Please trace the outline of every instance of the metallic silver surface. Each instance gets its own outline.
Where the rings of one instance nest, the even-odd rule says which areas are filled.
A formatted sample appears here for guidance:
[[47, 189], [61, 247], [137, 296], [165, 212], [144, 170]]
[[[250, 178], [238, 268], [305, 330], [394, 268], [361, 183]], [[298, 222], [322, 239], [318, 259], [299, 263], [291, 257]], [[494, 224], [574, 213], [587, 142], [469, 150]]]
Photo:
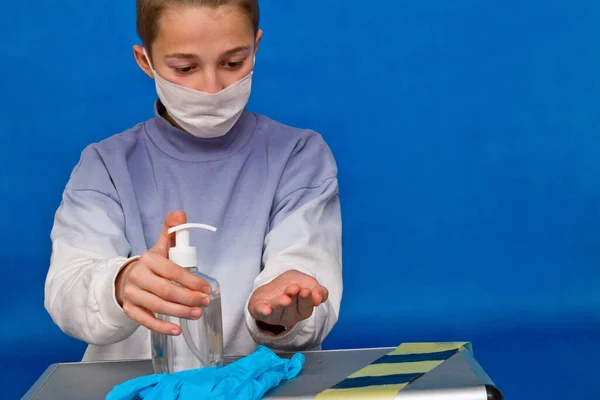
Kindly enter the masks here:
[[[22, 399], [48, 400], [104, 399], [107, 393], [116, 385], [137, 377], [154, 373], [151, 360], [131, 360], [133, 361], [65, 363], [50, 366]], [[379, 348], [375, 349], [360, 349], [304, 352], [307, 361], [300, 375], [290, 382], [286, 382], [270, 391], [265, 398], [298, 400], [313, 399], [318, 393], [331, 387], [343, 380], [348, 376], [393, 350], [395, 348]], [[468, 352], [460, 352], [427, 374], [416, 380], [398, 395], [398, 399], [459, 400], [487, 400], [484, 384], [491, 383], [480, 378], [489, 378]], [[225, 357], [225, 365], [240, 357]], [[283, 357], [291, 357], [293, 353], [278, 353]]]
[[416, 391], [401, 391], [399, 395], [395, 398], [401, 400], [487, 400], [487, 394], [485, 386], [478, 386], [476, 387], [436, 389], [428, 389]]

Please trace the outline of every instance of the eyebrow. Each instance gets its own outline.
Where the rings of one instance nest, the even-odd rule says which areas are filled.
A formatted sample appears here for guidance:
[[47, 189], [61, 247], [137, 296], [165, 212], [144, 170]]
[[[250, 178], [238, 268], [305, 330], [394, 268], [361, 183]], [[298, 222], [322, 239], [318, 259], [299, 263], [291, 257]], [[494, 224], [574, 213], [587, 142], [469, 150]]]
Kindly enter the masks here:
[[187, 60], [194, 59], [197, 57], [193, 54], [179, 53], [175, 53], [171, 54], [165, 55], [165, 58], [182, 59]]
[[229, 56], [235, 54], [239, 52], [245, 51], [249, 51], [250, 50], [250, 46], [240, 46], [229, 50], [222, 54], [222, 56]]
[[[187, 53], [173, 53], [171, 54], [165, 55], [165, 59], [176, 59], [189, 60], [193, 60], [199, 58], [195, 54]], [[221, 55], [221, 57], [225, 57], [230, 56], [239, 52], [246, 51], [250, 51], [250, 46], [241, 46], [228, 50]]]

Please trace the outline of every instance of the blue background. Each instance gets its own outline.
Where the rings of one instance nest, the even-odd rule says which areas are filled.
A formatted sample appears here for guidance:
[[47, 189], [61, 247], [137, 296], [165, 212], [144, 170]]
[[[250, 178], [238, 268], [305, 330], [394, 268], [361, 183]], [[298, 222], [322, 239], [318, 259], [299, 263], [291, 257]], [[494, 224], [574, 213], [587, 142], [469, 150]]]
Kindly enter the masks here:
[[[600, 236], [600, 3], [594, 0], [564, 1], [389, 0], [368, 2], [352, 0], [262, 1], [262, 24], [265, 34], [257, 60], [254, 90], [249, 108], [291, 125], [315, 129], [324, 135], [339, 163], [344, 225], [345, 289], [341, 319], [325, 344], [326, 348], [393, 346], [405, 341], [472, 340], [477, 359], [510, 399], [599, 397], [595, 363], [600, 357], [600, 277], [598, 243]], [[21, 397], [50, 363], [80, 360], [85, 345], [61, 333], [43, 308], [43, 287], [50, 256], [49, 232], [67, 179], [85, 145], [122, 131], [151, 116], [155, 87], [133, 62], [131, 46], [136, 42], [134, 1], [25, 0], [5, 3], [0, 18], [0, 171], [2, 228], [1, 354], [3, 398]]]

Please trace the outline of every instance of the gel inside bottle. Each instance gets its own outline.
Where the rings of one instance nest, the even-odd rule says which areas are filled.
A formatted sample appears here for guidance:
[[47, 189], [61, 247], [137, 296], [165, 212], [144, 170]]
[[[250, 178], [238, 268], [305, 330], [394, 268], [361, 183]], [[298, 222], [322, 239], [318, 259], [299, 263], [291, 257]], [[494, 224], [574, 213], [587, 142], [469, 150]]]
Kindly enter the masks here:
[[189, 247], [190, 238], [189, 229], [193, 228], [209, 230], [215, 232], [216, 228], [202, 224], [184, 224], [169, 229], [168, 233], [176, 233], [176, 246], [169, 249], [169, 259], [176, 264], [188, 270], [209, 283], [212, 289], [209, 306], [203, 308], [202, 317], [198, 320], [191, 320], [156, 314], [157, 318], [180, 325], [183, 334], [177, 336], [165, 335], [154, 332], [151, 333], [152, 360], [155, 373], [169, 373], [192, 369], [221, 366], [223, 361], [223, 338], [221, 298], [220, 287], [217, 280], [198, 271], [196, 247]]

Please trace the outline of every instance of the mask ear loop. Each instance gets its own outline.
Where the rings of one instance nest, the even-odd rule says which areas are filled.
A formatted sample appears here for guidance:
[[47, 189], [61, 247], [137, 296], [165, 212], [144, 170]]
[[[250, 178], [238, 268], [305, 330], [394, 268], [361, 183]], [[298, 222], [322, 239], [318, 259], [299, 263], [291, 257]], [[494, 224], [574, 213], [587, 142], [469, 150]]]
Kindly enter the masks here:
[[156, 73], [153, 67], [149, 57], [147, 53], [145, 48], [143, 48], [144, 55], [152, 72], [156, 75]]

